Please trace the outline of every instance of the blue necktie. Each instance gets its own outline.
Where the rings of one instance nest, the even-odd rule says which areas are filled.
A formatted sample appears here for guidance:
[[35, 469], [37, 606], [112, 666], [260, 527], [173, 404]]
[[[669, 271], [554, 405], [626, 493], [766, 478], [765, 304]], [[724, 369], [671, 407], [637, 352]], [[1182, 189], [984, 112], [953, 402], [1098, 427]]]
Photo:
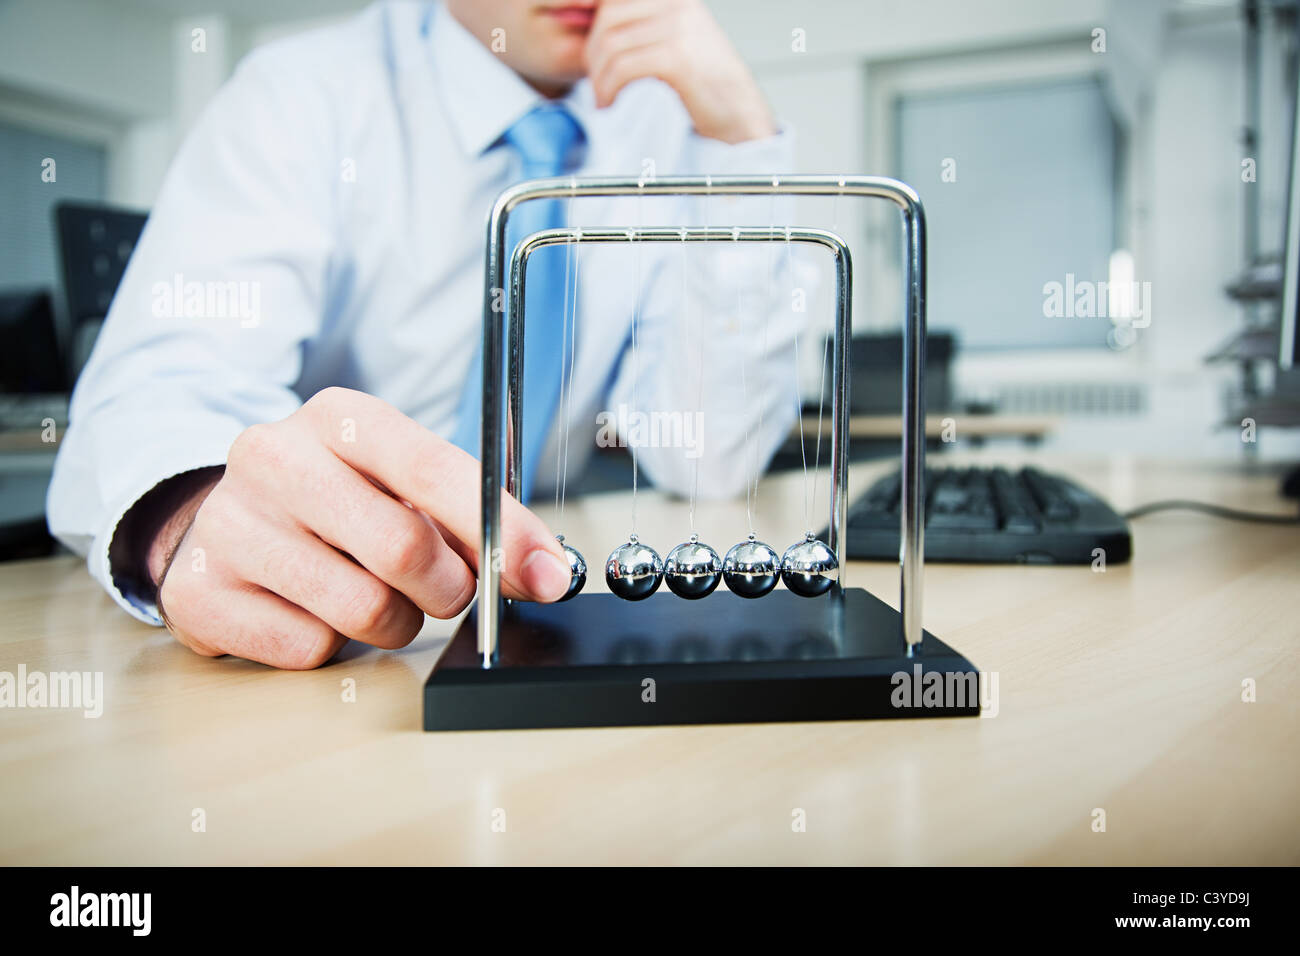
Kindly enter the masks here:
[[[545, 440], [555, 415], [560, 394], [562, 353], [564, 345], [566, 257], [554, 247], [531, 256], [526, 288], [523, 412], [523, 485], [521, 499], [527, 501]], [[584, 139], [581, 127], [566, 110], [549, 104], [534, 108], [507, 130], [502, 139], [518, 151], [523, 160], [522, 177], [528, 179], [556, 176], [566, 172], [571, 152]], [[559, 200], [533, 200], [516, 207], [508, 221], [506, 249], [502, 250], [507, 268], [517, 242], [534, 232], [564, 226], [564, 203]], [[461, 402], [454, 443], [477, 457], [479, 453], [482, 395], [482, 344], [467, 379]]]

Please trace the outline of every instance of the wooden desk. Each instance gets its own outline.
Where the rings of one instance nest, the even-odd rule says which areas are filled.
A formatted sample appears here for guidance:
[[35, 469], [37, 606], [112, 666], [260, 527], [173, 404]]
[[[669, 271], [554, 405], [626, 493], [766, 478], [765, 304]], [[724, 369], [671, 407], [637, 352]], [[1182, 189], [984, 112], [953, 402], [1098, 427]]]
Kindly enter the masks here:
[[[315, 673], [282, 673], [235, 659], [201, 659], [118, 611], [70, 557], [0, 567], [0, 670], [103, 670], [107, 704], [97, 721], [67, 710], [0, 710], [0, 863], [865, 863], [1300, 863], [1300, 600], [1300, 533], [1294, 528], [1233, 523], [1175, 512], [1136, 523], [1134, 563], [1095, 573], [1087, 568], [930, 566], [926, 579], [926, 625], [999, 678], [999, 714], [986, 719], [440, 734], [420, 732], [420, 688], [452, 626], [437, 622], [402, 653], [355, 648]], [[1280, 511], [1274, 476], [1245, 477], [1229, 466], [1197, 468], [1127, 461], [1087, 464], [1037, 459], [1067, 470], [1123, 507], [1172, 495]], [[570, 503], [563, 531], [592, 559], [625, 533], [627, 498], [613, 494]], [[802, 483], [791, 474], [765, 483], [760, 499], [763, 534], [776, 543], [794, 540], [801, 523]], [[742, 536], [744, 501], [704, 508], [701, 531], [719, 547]], [[896, 603], [898, 570], [888, 565], [853, 564], [846, 577]], [[641, 528], [685, 527], [684, 505], [647, 494], [640, 503]], [[1241, 702], [1243, 678], [1256, 681], [1258, 703]], [[1106, 833], [1091, 830], [1094, 807], [1106, 810]], [[190, 828], [195, 808], [206, 812], [206, 833]], [[806, 832], [791, 831], [795, 808], [806, 813]], [[655, 532], [654, 543], [666, 551], [678, 536]], [[492, 831], [496, 809], [505, 810], [506, 832]], [[882, 467], [857, 468], [856, 488]], [[355, 681], [356, 703], [341, 700], [347, 680]]]
[[37, 454], [53, 459], [62, 436], [62, 427], [60, 427], [53, 442], [42, 441], [42, 431], [38, 428], [13, 431], [0, 431], [0, 454], [16, 454], [20, 453]]
[[[1008, 437], [1039, 441], [1056, 429], [1060, 423], [1059, 417], [1050, 415], [966, 413], [963, 412], [930, 413], [926, 419], [926, 433], [928, 438], [934, 439], [943, 437], [947, 421], [952, 421], [959, 440]], [[902, 420], [900, 415], [852, 414], [849, 419], [850, 438], [897, 438], [901, 436]], [[798, 441], [801, 426], [808, 442], [817, 435], [818, 415], [805, 413], [801, 422], [796, 422], [789, 436], [791, 440]], [[829, 437], [830, 417], [828, 409], [823, 415], [821, 425], [825, 435]]]

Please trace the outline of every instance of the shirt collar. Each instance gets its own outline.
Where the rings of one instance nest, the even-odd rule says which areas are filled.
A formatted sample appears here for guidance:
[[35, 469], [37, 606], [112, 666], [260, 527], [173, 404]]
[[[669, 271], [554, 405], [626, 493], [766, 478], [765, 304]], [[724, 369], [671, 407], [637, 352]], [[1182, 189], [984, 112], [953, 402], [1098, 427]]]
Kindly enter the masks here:
[[[432, 46], [433, 66], [451, 127], [465, 152], [472, 157], [480, 155], [497, 142], [510, 126], [545, 99], [454, 18], [442, 3], [435, 3], [423, 24]], [[585, 129], [590, 130], [596, 111], [589, 80], [583, 79], [561, 101]]]

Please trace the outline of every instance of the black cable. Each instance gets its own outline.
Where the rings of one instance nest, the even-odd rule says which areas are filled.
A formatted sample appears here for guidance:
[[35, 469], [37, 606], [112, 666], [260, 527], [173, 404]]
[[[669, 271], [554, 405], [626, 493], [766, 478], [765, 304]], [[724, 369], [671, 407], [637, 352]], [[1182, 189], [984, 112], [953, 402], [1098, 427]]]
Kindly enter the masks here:
[[1269, 524], [1300, 524], [1300, 514], [1292, 515], [1242, 511], [1208, 503], [1179, 499], [1172, 499], [1148, 503], [1126, 513], [1122, 516], [1128, 520], [1140, 518], [1155, 512], [1170, 510], [1186, 510], [1200, 512], [1224, 519]]

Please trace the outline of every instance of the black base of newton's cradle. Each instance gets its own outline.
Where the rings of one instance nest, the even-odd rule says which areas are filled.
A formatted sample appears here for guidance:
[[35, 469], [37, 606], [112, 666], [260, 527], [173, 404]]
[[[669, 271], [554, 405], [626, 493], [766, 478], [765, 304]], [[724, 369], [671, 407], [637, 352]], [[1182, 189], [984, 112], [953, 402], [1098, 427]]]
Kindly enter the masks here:
[[780, 589], [760, 599], [748, 600], [722, 590], [696, 602], [661, 593], [634, 605], [608, 594], [580, 595], [562, 604], [512, 603], [504, 607], [499, 629], [497, 663], [483, 669], [477, 649], [477, 617], [471, 610], [435, 666], [424, 687], [424, 730], [464, 730], [806, 721], [979, 715], [978, 672], [969, 661], [927, 631], [920, 654], [906, 656], [899, 613], [863, 589], [849, 589], [810, 600]]

